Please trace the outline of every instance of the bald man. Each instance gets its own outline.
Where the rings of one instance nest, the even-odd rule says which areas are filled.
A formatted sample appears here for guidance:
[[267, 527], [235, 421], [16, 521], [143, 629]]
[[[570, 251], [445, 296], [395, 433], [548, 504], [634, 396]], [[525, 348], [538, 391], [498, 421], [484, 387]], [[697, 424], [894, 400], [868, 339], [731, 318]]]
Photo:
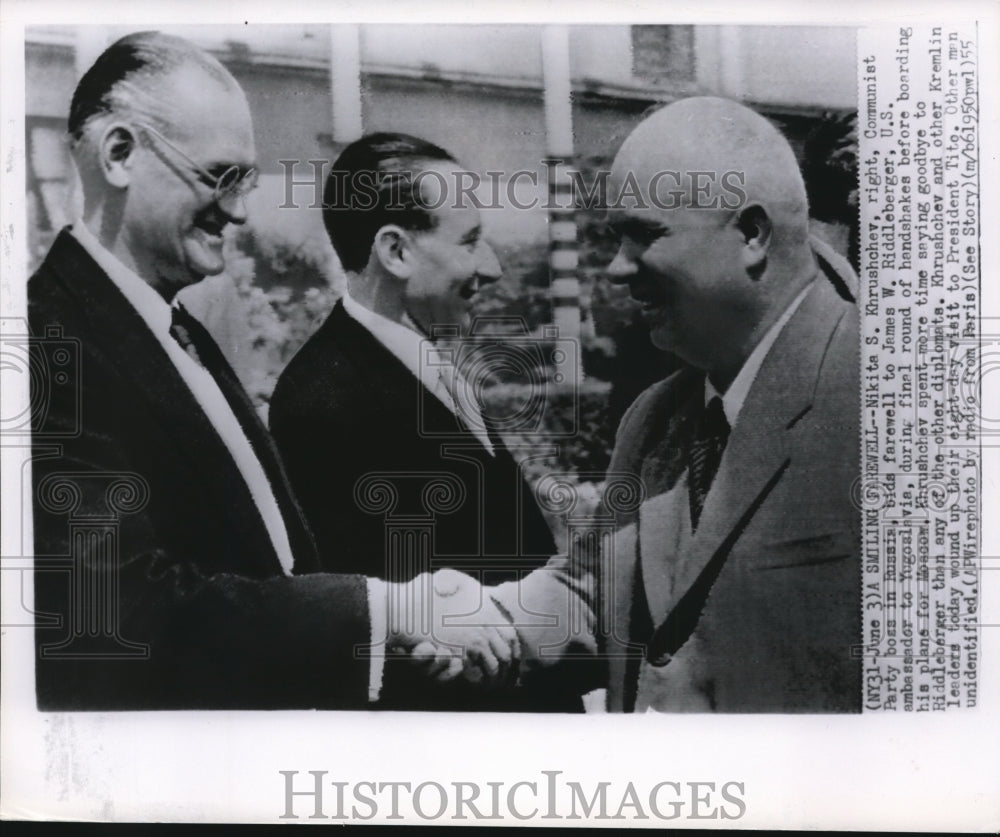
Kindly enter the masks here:
[[[568, 671], [566, 651], [597, 654], [607, 662], [607, 704], [611, 711], [837, 712], [860, 711], [860, 514], [850, 499], [859, 471], [859, 314], [850, 291], [857, 283], [844, 261], [818, 255], [808, 233], [808, 209], [803, 182], [787, 140], [764, 118], [731, 100], [701, 97], [679, 101], [649, 116], [627, 138], [613, 164], [609, 222], [621, 245], [607, 273], [640, 303], [654, 344], [679, 356], [688, 366], [644, 392], [622, 419], [608, 476], [628, 475], [641, 481], [646, 498], [636, 512], [619, 514], [613, 556], [605, 554], [599, 571], [578, 561], [556, 560], [518, 584], [495, 590], [518, 626], [525, 655], [521, 675], [527, 678]], [[589, 630], [569, 635], [569, 619], [542, 628], [538, 614], [565, 614], [572, 598], [588, 604]], [[599, 574], [598, 608], [587, 577]]]
[[320, 573], [321, 561], [269, 435], [213, 339], [184, 309], [171, 305], [177, 290], [223, 270], [223, 231], [246, 220], [245, 194], [254, 186], [254, 136], [246, 97], [220, 62], [181, 39], [149, 31], [124, 37], [108, 48], [82, 78], [73, 96], [68, 124], [70, 145], [83, 187], [84, 216], [60, 234], [28, 287], [30, 326], [39, 339], [32, 347], [33, 452], [37, 703], [42, 710], [88, 709], [365, 707], [379, 698], [386, 649], [418, 661], [422, 674], [439, 680], [455, 677], [467, 652], [497, 675], [517, 641], [510, 628], [473, 629], [465, 646], [440, 647], [449, 630], [427, 617], [445, 614], [444, 599], [464, 613], [473, 608], [460, 602], [464, 576], [456, 572], [394, 585], [360, 575]]

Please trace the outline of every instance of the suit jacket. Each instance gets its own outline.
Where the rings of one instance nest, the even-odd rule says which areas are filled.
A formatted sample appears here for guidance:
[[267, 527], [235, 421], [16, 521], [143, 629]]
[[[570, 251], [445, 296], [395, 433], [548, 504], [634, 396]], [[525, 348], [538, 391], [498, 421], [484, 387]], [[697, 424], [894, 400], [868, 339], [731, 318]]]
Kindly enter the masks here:
[[[63, 230], [28, 287], [32, 366], [35, 583], [38, 706], [45, 710], [81, 709], [334, 707], [363, 706], [367, 702], [368, 661], [355, 654], [355, 645], [370, 642], [365, 578], [333, 575], [285, 576], [253, 499], [227, 448], [158, 341], [120, 291], [72, 236]], [[301, 571], [320, 567], [314, 544], [289, 489], [270, 438], [221, 354], [214, 359], [237, 417], [272, 484]], [[78, 358], [78, 378], [66, 384], [53, 357], [64, 346]]]
[[[282, 373], [271, 399], [269, 422], [294, 487], [319, 544], [323, 570], [360, 573], [399, 581], [446, 566], [467, 572], [489, 585], [512, 579], [544, 563], [555, 551], [554, 539], [519, 468], [497, 434], [489, 432], [495, 455], [392, 354], [338, 302], [328, 319], [304, 345]], [[399, 709], [564, 712], [583, 711], [578, 694], [556, 679], [542, 688], [527, 688], [514, 695], [486, 695], [458, 680], [444, 689], [426, 684], [404, 667], [389, 667], [381, 707]], [[434, 496], [455, 500], [435, 505]]]
[[[420, 572], [420, 560], [403, 564], [390, 557], [394, 527], [423, 518], [434, 531], [424, 548], [433, 555], [435, 569], [446, 565], [478, 575], [487, 584], [516, 577], [519, 568], [533, 569], [555, 552], [553, 537], [516, 463], [496, 434], [490, 434], [496, 456], [491, 456], [480, 442], [412, 373], [338, 302], [328, 319], [294, 357], [278, 380], [270, 405], [269, 422], [294, 487], [325, 558], [324, 569], [405, 580]], [[398, 496], [393, 507], [374, 503], [359, 481], [381, 472]], [[435, 508], [426, 488], [442, 475], [458, 503]]]
[[[648, 496], [636, 513], [621, 515], [613, 546], [598, 567], [563, 558], [520, 585], [500, 588], [500, 600], [531, 614], [559, 613], [568, 599], [586, 605], [587, 628], [569, 636], [542, 625], [521, 634], [529, 671], [551, 676], [568, 662], [559, 652], [568, 648], [606, 663], [607, 701], [611, 712], [653, 708], [663, 711], [808, 712], [861, 711], [860, 535], [860, 513], [852, 501], [852, 488], [860, 470], [859, 333], [857, 308], [820, 277], [778, 337], [759, 370], [731, 434], [695, 534], [690, 539], [678, 537], [677, 526], [690, 526], [685, 493], [675, 488], [683, 468], [680, 437], [692, 400], [703, 399], [703, 375], [687, 369], [648, 389], [622, 420], [609, 472], [631, 474], [640, 478]], [[593, 661], [572, 677], [594, 684]]]

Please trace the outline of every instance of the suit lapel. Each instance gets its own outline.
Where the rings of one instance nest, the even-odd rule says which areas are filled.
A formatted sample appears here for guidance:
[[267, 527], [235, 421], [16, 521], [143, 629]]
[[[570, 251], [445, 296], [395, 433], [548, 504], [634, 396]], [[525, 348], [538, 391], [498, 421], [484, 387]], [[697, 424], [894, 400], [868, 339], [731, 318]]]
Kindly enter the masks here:
[[[150, 415], [155, 416], [160, 430], [173, 438], [172, 452], [183, 461], [191, 475], [202, 473], [220, 459], [233, 462], [225, 443], [178, 372], [160, 342], [114, 283], [68, 233], [62, 232], [52, 249], [52, 267], [65, 291], [77, 300], [82, 314], [91, 326], [88, 337], [121, 375], [133, 383], [132, 392], [146, 402]], [[259, 532], [253, 539], [266, 545], [276, 567], [281, 568], [268, 534], [247, 486], [240, 480], [233, 483], [233, 490], [243, 495], [229, 504], [225, 524], [245, 532]], [[197, 480], [192, 480], [185, 490], [196, 490]], [[219, 515], [219, 510], [207, 509], [208, 514]]]
[[339, 353], [346, 357], [357, 368], [372, 390], [387, 407], [397, 409], [402, 402], [411, 401], [413, 410], [419, 409], [420, 392], [415, 388], [416, 379], [394, 355], [363, 326], [347, 313], [342, 302], [338, 301], [334, 309], [322, 328]]
[[668, 576], [668, 563], [673, 561], [679, 537], [678, 526], [690, 526], [685, 493], [676, 486], [686, 467], [685, 453], [688, 437], [693, 430], [692, 424], [704, 395], [703, 376], [697, 371], [685, 369], [674, 376], [656, 409], [668, 412], [664, 437], [656, 441], [644, 457], [641, 467], [643, 486], [657, 493], [645, 501], [639, 509], [638, 541], [637, 546], [646, 599], [654, 626], [666, 618], [670, 603], [671, 582]]
[[641, 606], [641, 579], [637, 577], [637, 524], [631, 523], [615, 531], [611, 561], [603, 558], [598, 580], [602, 591], [599, 598], [600, 615], [609, 670], [608, 707], [611, 712], [629, 711], [624, 707], [631, 702], [625, 693], [636, 679], [629, 672], [634, 666], [631, 661], [640, 654], [630, 651], [630, 638], [641, 640], [636, 622], [642, 615], [634, 612], [637, 606]]
[[[474, 441], [482, 451], [486, 452], [485, 446], [460, 418], [451, 412], [400, 360], [363, 326], [348, 314], [342, 303], [338, 302], [323, 328], [329, 328], [330, 338], [344, 355], [350, 358], [357, 367], [363, 371], [373, 390], [389, 409], [398, 410], [402, 404], [422, 424], [421, 429], [430, 440], [439, 435], [441, 441]], [[491, 432], [490, 437], [498, 453], [502, 448], [502, 441], [499, 447]]]
[[[667, 566], [676, 559], [676, 549], [683, 534], [679, 527], [690, 527], [685, 493], [677, 486], [686, 466], [685, 454], [689, 438], [704, 395], [703, 375], [692, 370], [683, 370], [666, 390], [660, 408], [669, 412], [664, 440], [658, 442], [643, 463], [643, 485], [654, 486], [659, 493], [644, 502], [639, 510], [639, 535], [638, 550], [645, 595], [653, 625], [659, 624], [667, 616], [672, 585]], [[655, 473], [646, 473], [647, 466], [661, 469]]]
[[667, 616], [671, 606], [677, 600], [673, 593], [681, 584], [681, 579], [671, 575], [671, 568], [676, 569], [678, 562], [678, 551], [683, 543], [684, 529], [690, 529], [690, 519], [686, 490], [676, 488], [645, 501], [639, 511], [639, 557], [650, 616], [654, 625], [660, 624]]
[[[726, 556], [761, 504], [780, 479], [790, 460], [789, 433], [801, 418], [810, 410], [821, 366], [831, 338], [845, 308], [828, 283], [819, 278], [768, 354], [753, 384], [732, 432], [713, 485], [707, 496], [699, 526], [681, 563], [671, 599], [673, 605], [667, 621], [660, 621], [652, 646], [678, 646], [688, 639], [678, 624], [692, 628]], [[650, 525], [640, 538], [641, 549], [663, 557], [663, 547], [655, 539], [663, 536], [656, 526]], [[649, 524], [655, 511], [643, 515], [644, 523]]]
[[216, 342], [204, 326], [185, 311], [190, 331], [202, 365], [211, 375], [238, 422], [264, 472], [282, 516], [295, 560], [295, 569], [298, 574], [319, 570], [319, 564], [314, 541], [292, 490], [275, 444], [260, 418], [248, 394]]

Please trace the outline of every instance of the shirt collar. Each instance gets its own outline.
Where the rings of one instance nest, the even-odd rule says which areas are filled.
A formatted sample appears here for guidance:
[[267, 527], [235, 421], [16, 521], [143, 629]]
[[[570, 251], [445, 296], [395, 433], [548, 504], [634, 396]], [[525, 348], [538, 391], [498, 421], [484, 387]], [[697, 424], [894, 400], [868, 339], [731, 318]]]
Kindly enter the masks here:
[[416, 377], [433, 387], [437, 380], [438, 375], [436, 366], [421, 362], [421, 354], [431, 343], [423, 334], [403, 324], [389, 319], [367, 308], [355, 300], [345, 291], [342, 297], [345, 310], [351, 317], [368, 331]]
[[168, 334], [172, 319], [170, 306], [152, 287], [101, 244], [81, 219], [72, 225], [70, 232], [84, 249], [117, 287], [155, 334]]
[[784, 327], [804, 300], [814, 281], [810, 280], [802, 289], [781, 315], [771, 326], [753, 350], [730, 385], [725, 394], [720, 394], [706, 376], [705, 381], [705, 406], [716, 396], [721, 398], [723, 410], [730, 427], [734, 426], [751, 387], [768, 353]]

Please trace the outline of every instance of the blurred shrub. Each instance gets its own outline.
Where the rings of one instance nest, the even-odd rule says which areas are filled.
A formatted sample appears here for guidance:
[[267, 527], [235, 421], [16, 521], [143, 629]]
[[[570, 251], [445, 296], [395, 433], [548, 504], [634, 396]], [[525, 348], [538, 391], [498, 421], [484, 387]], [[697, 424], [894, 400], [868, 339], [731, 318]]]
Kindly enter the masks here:
[[[543, 388], [519, 383], [502, 383], [482, 390], [484, 416], [498, 422], [500, 432], [507, 444], [524, 456], [535, 456], [551, 449], [550, 453], [525, 463], [525, 472], [531, 479], [537, 479], [547, 473], [566, 471], [587, 471], [603, 473], [607, 469], [613, 440], [613, 431], [608, 431], [604, 415], [611, 384], [600, 381], [586, 381], [578, 387], [547, 385]], [[531, 421], [516, 418], [530, 414]]]
[[511, 246], [497, 248], [497, 255], [502, 267], [503, 275], [499, 281], [482, 289], [473, 301], [473, 316], [489, 318], [504, 316], [520, 318], [531, 332], [552, 321], [552, 308], [548, 290], [548, 242], [534, 242], [515, 247]]
[[[296, 351], [323, 322], [343, 292], [343, 280], [330, 244], [312, 235], [293, 242], [280, 230], [242, 230], [227, 242], [225, 277], [219, 277], [234, 286], [238, 304], [234, 305], [229, 298], [215, 303], [210, 299], [191, 310], [200, 317], [222, 346], [254, 402], [263, 414], [279, 375]], [[210, 293], [211, 283], [205, 289]]]
[[[483, 392], [483, 414], [498, 420], [524, 414], [526, 406], [543, 399], [537, 422], [511, 422], [512, 426], [501, 426], [500, 434], [521, 466], [530, 487], [535, 491], [543, 477], [554, 473], [576, 486], [578, 502], [571, 514], [584, 517], [595, 510], [613, 444], [614, 430], [605, 419], [610, 383], [588, 380], [578, 387], [546, 385], [542, 391], [537, 385], [506, 383], [486, 388]], [[542, 511], [553, 532], [558, 550], [566, 549], [566, 516], [553, 513], [542, 504]]]

